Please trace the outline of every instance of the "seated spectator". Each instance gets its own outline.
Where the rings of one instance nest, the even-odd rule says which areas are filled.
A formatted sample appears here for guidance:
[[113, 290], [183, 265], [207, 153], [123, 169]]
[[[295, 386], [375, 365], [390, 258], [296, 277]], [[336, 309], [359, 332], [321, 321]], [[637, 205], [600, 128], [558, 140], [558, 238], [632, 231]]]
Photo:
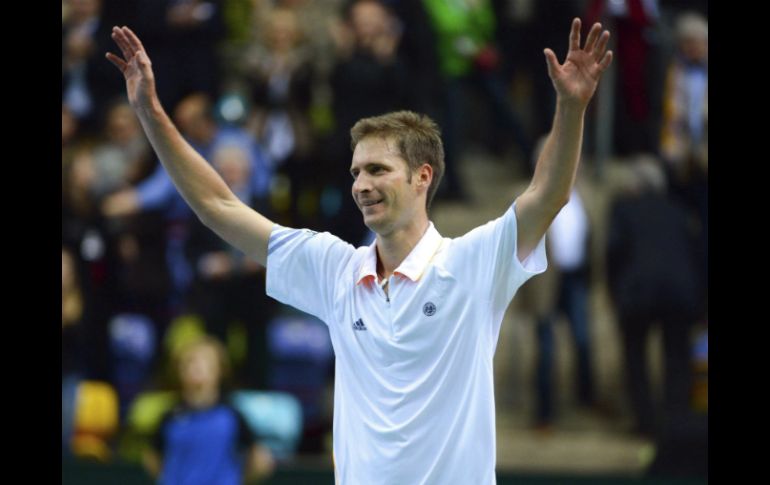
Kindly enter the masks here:
[[228, 376], [229, 366], [224, 349], [220, 342], [210, 337], [204, 337], [183, 347], [175, 357], [175, 374], [178, 380], [180, 402], [162, 418], [151, 447], [145, 450], [143, 463], [147, 471], [162, 484], [202, 484], [239, 485], [246, 480], [268, 477], [272, 473], [275, 465], [271, 454], [252, 434], [240, 413], [228, 403], [223, 401], [223, 383]]

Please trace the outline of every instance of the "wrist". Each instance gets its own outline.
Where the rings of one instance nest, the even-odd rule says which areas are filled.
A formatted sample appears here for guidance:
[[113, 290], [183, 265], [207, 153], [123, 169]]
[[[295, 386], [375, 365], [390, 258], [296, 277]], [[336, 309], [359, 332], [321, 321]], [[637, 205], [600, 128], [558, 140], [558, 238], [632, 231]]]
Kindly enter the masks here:
[[136, 111], [138, 117], [143, 118], [148, 121], [158, 120], [164, 117], [165, 113], [157, 96], [153, 96], [153, 97], [137, 106]]
[[556, 112], [557, 114], [571, 118], [582, 118], [585, 114], [587, 108], [587, 104], [574, 99], [557, 98], [556, 107]]

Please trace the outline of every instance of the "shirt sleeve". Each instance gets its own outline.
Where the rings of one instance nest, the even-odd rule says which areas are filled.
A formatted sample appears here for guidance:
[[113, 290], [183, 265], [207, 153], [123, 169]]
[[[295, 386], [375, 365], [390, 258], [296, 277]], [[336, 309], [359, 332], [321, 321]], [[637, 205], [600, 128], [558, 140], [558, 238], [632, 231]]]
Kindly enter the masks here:
[[263, 150], [257, 145], [253, 143], [252, 150], [252, 169], [251, 178], [253, 195], [262, 198], [266, 196], [268, 192], [273, 171], [272, 166], [272, 162]]
[[139, 204], [143, 210], [156, 209], [166, 205], [176, 191], [172, 181], [161, 164], [158, 162], [158, 166], [151, 176], [137, 186], [136, 191]]
[[351, 245], [328, 233], [318, 233], [305, 229], [292, 229], [275, 224], [268, 245], [266, 288], [268, 296], [317, 317], [328, 324], [333, 315], [333, 308], [335, 289], [341, 279], [345, 267], [356, 251]]
[[517, 223], [514, 203], [503, 216], [474, 229], [465, 235], [455, 240], [457, 260], [462, 262], [464, 275], [469, 275], [472, 287], [482, 291], [484, 296], [489, 298], [494, 315], [503, 314], [519, 287], [534, 275], [544, 272], [547, 267], [545, 243], [545, 234], [540, 240], [533, 251], [521, 262], [517, 256]]

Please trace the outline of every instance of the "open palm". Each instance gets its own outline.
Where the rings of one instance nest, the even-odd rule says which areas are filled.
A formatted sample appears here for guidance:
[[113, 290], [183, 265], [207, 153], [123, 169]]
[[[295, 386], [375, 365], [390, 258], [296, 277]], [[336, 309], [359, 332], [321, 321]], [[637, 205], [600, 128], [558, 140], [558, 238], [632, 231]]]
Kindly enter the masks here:
[[607, 51], [607, 45], [610, 35], [608, 31], [601, 32], [601, 25], [597, 23], [593, 25], [587, 37], [584, 48], [580, 49], [580, 33], [581, 21], [577, 17], [572, 24], [569, 40], [569, 51], [563, 64], [559, 64], [555, 54], [551, 49], [545, 49], [548, 71], [558, 95], [562, 100], [583, 106], [587, 105], [594, 93], [602, 74], [609, 66], [612, 60], [612, 51]]
[[155, 91], [155, 82], [150, 60], [145, 51], [141, 42], [135, 34], [127, 27], [113, 27], [112, 37], [122, 52], [123, 58], [107, 52], [106, 57], [120, 70], [125, 77], [129, 102], [135, 107], [149, 107]]

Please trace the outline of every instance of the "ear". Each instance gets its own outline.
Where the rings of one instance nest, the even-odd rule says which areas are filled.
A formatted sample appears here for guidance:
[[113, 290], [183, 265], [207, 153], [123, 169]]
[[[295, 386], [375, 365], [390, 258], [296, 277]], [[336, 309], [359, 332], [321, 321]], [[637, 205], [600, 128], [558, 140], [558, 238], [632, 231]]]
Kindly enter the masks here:
[[423, 163], [417, 170], [417, 185], [426, 189], [429, 187], [432, 181], [433, 173], [433, 169], [431, 165], [427, 163]]

